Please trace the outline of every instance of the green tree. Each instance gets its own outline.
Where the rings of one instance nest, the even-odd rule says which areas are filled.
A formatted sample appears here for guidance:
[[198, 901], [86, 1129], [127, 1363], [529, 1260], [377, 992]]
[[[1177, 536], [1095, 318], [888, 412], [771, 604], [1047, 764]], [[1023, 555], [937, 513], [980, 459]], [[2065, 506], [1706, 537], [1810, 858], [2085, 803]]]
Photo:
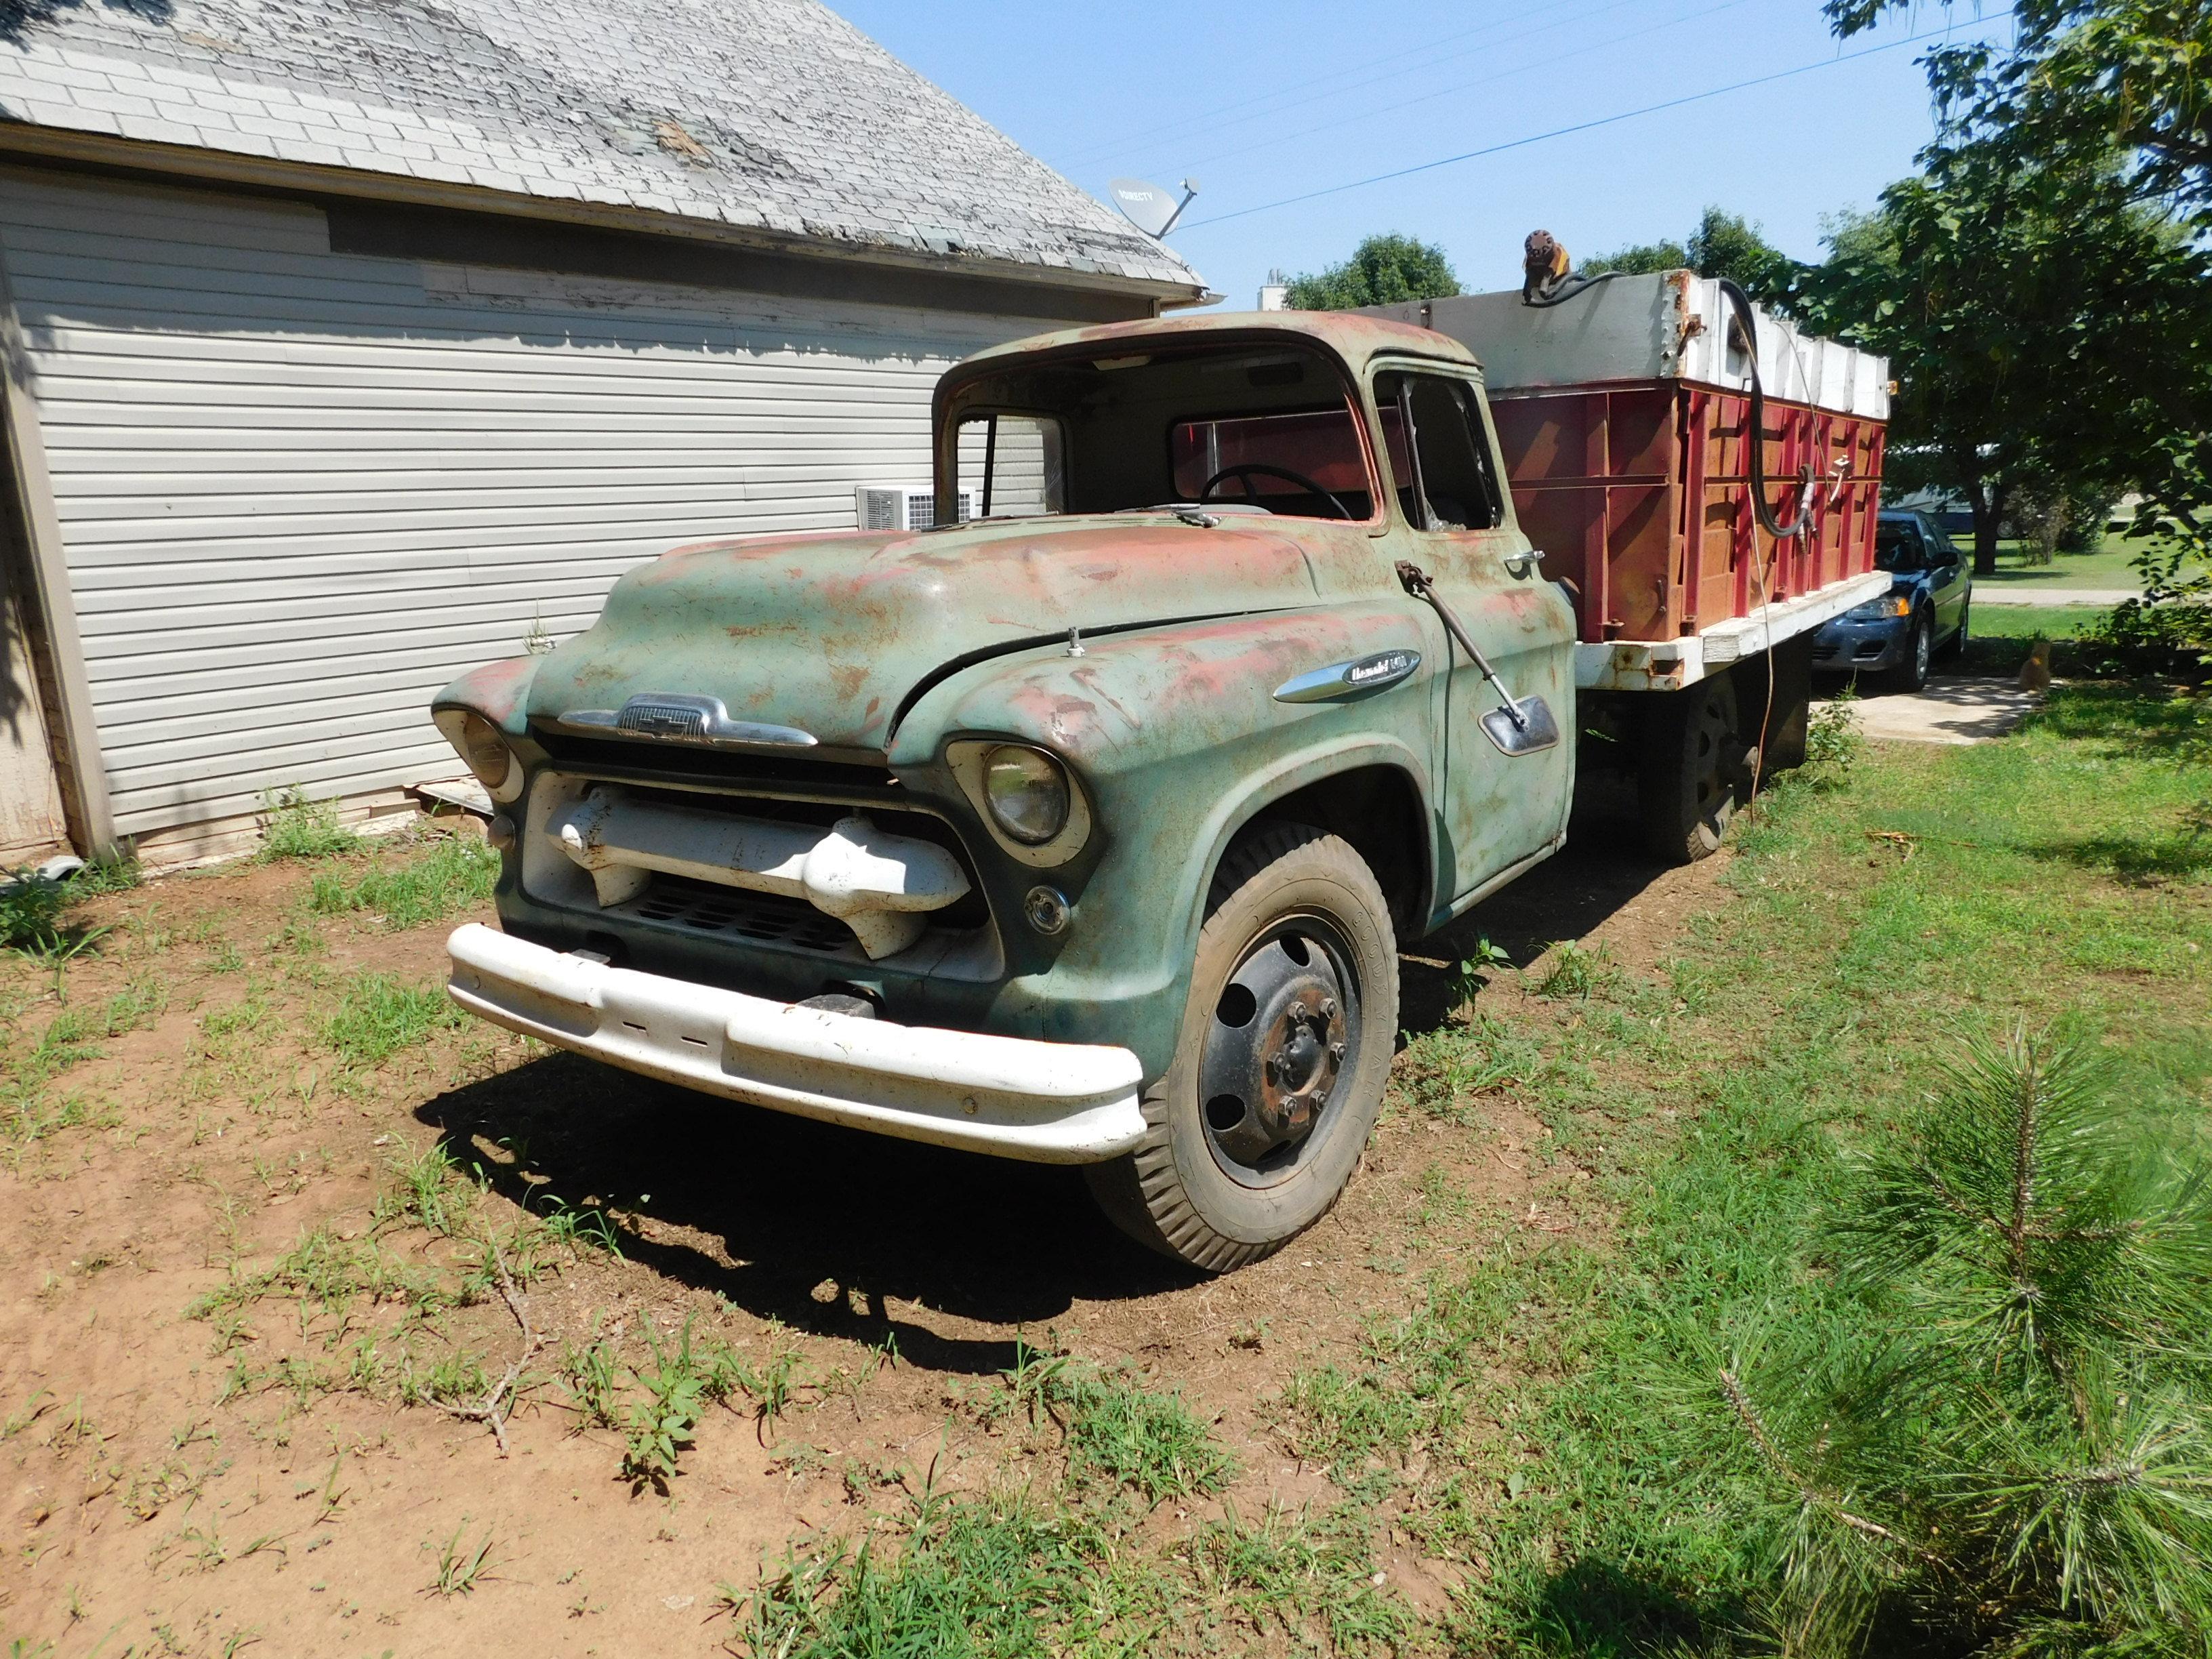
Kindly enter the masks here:
[[[2143, 200], [2164, 203], [2199, 239], [2212, 234], [2212, 6], [2201, 0], [2016, 0], [2009, 44], [1978, 43], [1939, 48], [1926, 59], [1930, 82], [1946, 110], [1944, 131], [1930, 158], [1972, 145], [2029, 173], [2094, 172], [2116, 164], [2127, 186]], [[2151, 588], [2188, 591], [2212, 587], [2212, 421], [2201, 398], [2193, 410], [2170, 409], [2162, 430], [2139, 447], [2128, 483], [2148, 498], [2130, 533], [2148, 538], [2139, 564]], [[1912, 0], [1825, 0], [1824, 9], [1839, 37], [1858, 33]]]
[[1584, 273], [1593, 275], [1618, 271], [1631, 274], [1652, 274], [1691, 267], [1690, 255], [1684, 243], [1668, 239], [1650, 243], [1630, 245], [1609, 253], [1598, 255], [1583, 262], [1578, 269]]
[[[2015, 0], [2012, 45], [1981, 43], [1941, 47], [1927, 58], [1931, 87], [1944, 101], [1953, 137], [1996, 142], [2039, 163], [2091, 164], [2115, 147], [2130, 155], [2131, 181], [2148, 193], [2166, 197], [2198, 217], [2212, 212], [2212, 9], [2201, 0]], [[1838, 35], [1846, 37], [1871, 27], [1889, 11], [1911, 8], [1915, 0], [1825, 0], [1824, 9]]]
[[1716, 206], [1707, 206], [1686, 243], [1666, 240], [1630, 246], [1585, 261], [1580, 269], [1593, 275], [1612, 270], [1641, 274], [1687, 268], [1706, 276], [1724, 277], [1736, 282], [1753, 301], [1773, 310], [1789, 311], [1801, 266], [1765, 240], [1754, 223]]
[[1966, 143], [1931, 155], [1927, 173], [1889, 187], [1875, 214], [1841, 220], [1831, 233], [1832, 257], [1800, 280], [1799, 309], [1814, 328], [1887, 355], [1900, 388], [1891, 414], [1889, 488], [1934, 483], [1960, 494], [1974, 513], [1976, 571], [1993, 572], [1999, 526], [2015, 493], [2025, 487], [2119, 489], [2136, 484], [2174, 431], [2202, 428], [2212, 387], [2212, 261], [2168, 216], [2146, 205], [2128, 179], [2112, 167], [2027, 166], [2002, 148]]
[[1462, 292], [1456, 277], [1441, 248], [1399, 234], [1370, 235], [1357, 246], [1350, 259], [1317, 274], [1301, 274], [1289, 283], [1285, 301], [1288, 308], [1309, 310], [1348, 310], [1367, 306], [1450, 296]]
[[1732, 279], [1755, 301], [1778, 309], [1789, 309], [1801, 265], [1766, 241], [1754, 223], [1709, 205], [1686, 245], [1692, 267], [1704, 276]]

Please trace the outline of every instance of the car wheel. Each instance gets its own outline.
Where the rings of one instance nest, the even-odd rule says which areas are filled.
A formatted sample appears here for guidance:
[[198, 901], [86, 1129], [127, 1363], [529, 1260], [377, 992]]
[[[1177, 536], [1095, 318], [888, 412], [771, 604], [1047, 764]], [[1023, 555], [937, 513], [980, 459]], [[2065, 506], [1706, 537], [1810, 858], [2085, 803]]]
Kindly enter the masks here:
[[1209, 1273], [1225, 1272], [1270, 1255], [1319, 1220], [1337, 1202], [1356, 1169], [1378, 1114], [1397, 1028], [1398, 963], [1389, 906], [1368, 866], [1346, 841], [1305, 825], [1265, 826], [1227, 854], [1212, 883], [1177, 1050], [1169, 1071], [1142, 1101], [1148, 1133], [1135, 1152], [1085, 1171], [1101, 1207], [1127, 1234], [1153, 1249]]
[[1933, 655], [1933, 623], [1925, 609], [1914, 617], [1904, 660], [1888, 676], [1889, 689], [1902, 692], [1917, 692], [1926, 686]]
[[1670, 864], [1687, 864], [1708, 856], [1720, 847], [1738, 806], [1747, 796], [1753, 754], [1741, 737], [1738, 703], [1732, 676], [1723, 672], [1680, 691], [1651, 698], [1643, 737], [1638, 798], [1645, 847], [1653, 856]]

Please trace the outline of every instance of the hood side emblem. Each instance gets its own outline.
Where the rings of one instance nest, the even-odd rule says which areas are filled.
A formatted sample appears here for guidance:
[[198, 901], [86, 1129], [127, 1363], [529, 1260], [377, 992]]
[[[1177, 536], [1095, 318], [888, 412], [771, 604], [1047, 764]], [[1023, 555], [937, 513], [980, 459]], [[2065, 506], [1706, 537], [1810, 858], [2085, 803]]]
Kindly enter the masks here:
[[819, 742], [814, 735], [796, 727], [732, 719], [720, 698], [684, 694], [641, 693], [628, 699], [619, 709], [570, 709], [559, 715], [555, 723], [566, 728], [595, 733], [613, 731], [627, 736], [715, 746], [813, 747]]
[[1278, 687], [1272, 695], [1275, 701], [1297, 703], [1350, 701], [1372, 695], [1403, 682], [1417, 671], [1423, 659], [1418, 651], [1398, 647], [1311, 671], [1296, 677]]

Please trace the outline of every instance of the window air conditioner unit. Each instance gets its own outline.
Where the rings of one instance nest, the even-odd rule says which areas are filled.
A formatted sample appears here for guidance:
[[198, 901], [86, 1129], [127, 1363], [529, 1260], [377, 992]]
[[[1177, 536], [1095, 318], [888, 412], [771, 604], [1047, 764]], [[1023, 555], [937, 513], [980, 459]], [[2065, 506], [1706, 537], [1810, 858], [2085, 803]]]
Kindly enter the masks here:
[[[933, 490], [927, 485], [883, 484], [856, 487], [858, 527], [863, 531], [915, 531], [933, 528], [935, 522]], [[966, 522], [972, 515], [972, 492], [963, 489], [957, 493], [957, 522]]]

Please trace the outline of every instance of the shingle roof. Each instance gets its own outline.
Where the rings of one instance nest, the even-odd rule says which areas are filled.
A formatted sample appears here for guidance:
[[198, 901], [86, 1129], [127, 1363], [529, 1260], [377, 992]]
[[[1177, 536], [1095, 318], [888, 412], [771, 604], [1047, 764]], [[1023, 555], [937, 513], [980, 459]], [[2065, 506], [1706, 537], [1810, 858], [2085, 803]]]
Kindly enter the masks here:
[[1199, 287], [1189, 267], [814, 0], [0, 0], [0, 116], [40, 125], [707, 221], [782, 234]]

